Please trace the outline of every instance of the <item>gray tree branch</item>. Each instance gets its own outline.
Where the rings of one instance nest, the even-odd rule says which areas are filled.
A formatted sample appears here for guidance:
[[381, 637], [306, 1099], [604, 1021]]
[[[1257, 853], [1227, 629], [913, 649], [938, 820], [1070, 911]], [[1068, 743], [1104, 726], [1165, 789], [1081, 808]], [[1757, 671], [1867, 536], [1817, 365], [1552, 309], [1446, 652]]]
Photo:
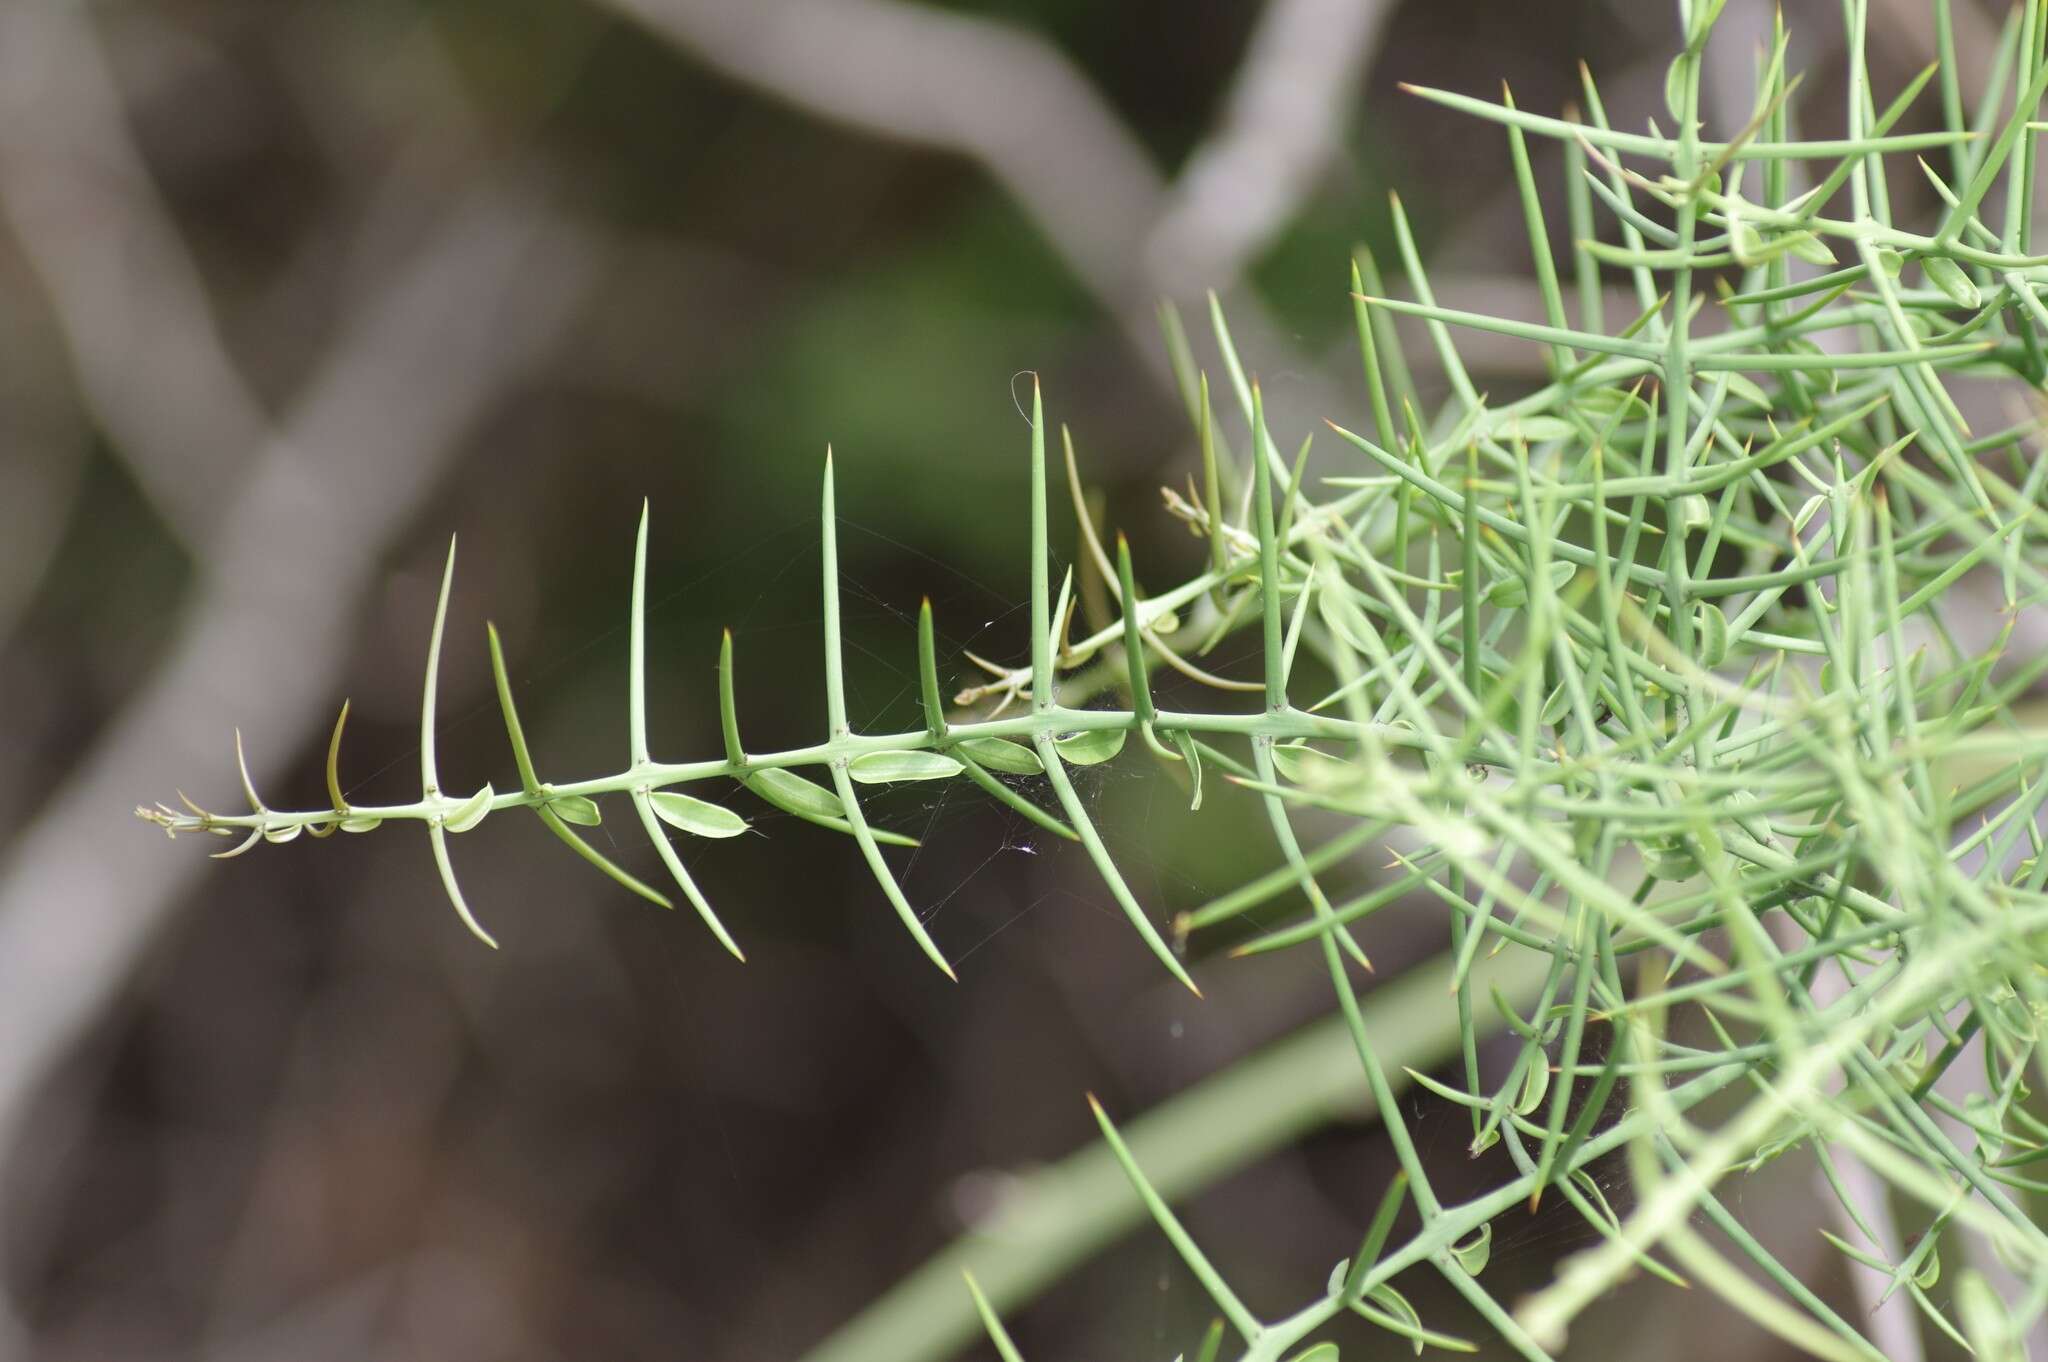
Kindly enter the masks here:
[[334, 353], [282, 425], [261, 444], [219, 526], [170, 654], [14, 843], [0, 875], [0, 1127], [0, 1152], [9, 1149], [37, 1086], [102, 1010], [207, 863], [197, 857], [164, 858], [148, 839], [119, 834], [117, 826], [139, 791], [171, 788], [187, 772], [220, 763], [237, 724], [258, 741], [250, 755], [258, 781], [279, 771], [323, 720], [352, 616], [384, 553], [496, 396], [561, 334], [589, 275], [590, 247], [541, 212], [530, 190], [502, 186], [468, 195], [442, 229], [343, 332]]
[[144, 495], [189, 550], [202, 542], [237, 463], [260, 445], [268, 419], [228, 354], [196, 267], [128, 130], [123, 103], [100, 43], [81, 7], [30, 0], [0, 5], [0, 210], [38, 273], [56, 314], [83, 400], [130, 468]]
[[1360, 80], [1394, 7], [1390, 0], [1271, 0], [1228, 94], [1218, 126], [1184, 166], [1146, 243], [1147, 276], [1164, 284], [1186, 287], [1191, 281], [1233, 281], [1249, 262], [1292, 219], [1341, 150], [1343, 132], [1355, 106]]
[[[1160, 296], [1185, 299], [1209, 287], [1226, 296], [1241, 349], [1256, 360], [1310, 377], [1315, 372], [1238, 281], [1249, 258], [1293, 213], [1327, 164], [1352, 104], [1344, 88], [1369, 57], [1387, 5], [1381, 0], [1275, 0], [1266, 7], [1226, 106], [1221, 129], [1191, 159], [1186, 184], [1169, 186], [1129, 129], [1085, 76], [1049, 42], [1014, 26], [898, 0], [608, 0], [612, 6], [712, 67], [804, 110], [868, 132], [970, 157], [1003, 186], [1124, 331], [1156, 380], [1171, 392], [1173, 379], [1157, 340], [1151, 308]], [[1245, 197], [1212, 233], [1200, 217], [1234, 191]], [[1320, 409], [1337, 411], [1330, 384], [1312, 377]], [[1315, 24], [1330, 25], [1326, 50], [1310, 52]]]

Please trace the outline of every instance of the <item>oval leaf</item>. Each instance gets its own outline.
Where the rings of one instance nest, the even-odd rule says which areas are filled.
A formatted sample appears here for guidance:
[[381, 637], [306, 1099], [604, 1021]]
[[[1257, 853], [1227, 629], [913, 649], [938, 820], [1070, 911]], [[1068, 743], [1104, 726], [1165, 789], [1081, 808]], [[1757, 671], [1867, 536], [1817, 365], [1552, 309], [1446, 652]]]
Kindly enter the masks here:
[[1578, 397], [1579, 406], [1586, 412], [1595, 416], [1605, 417], [1624, 409], [1647, 418], [1649, 411], [1647, 403], [1637, 395], [1621, 388], [1606, 387], [1586, 391]]
[[1022, 744], [999, 738], [972, 738], [958, 744], [959, 751], [987, 769], [1015, 775], [1034, 775], [1042, 773], [1044, 767], [1035, 752]]
[[1743, 219], [1731, 217], [1729, 234], [1731, 247], [1738, 263], [1747, 266], [1755, 264], [1765, 249], [1763, 239], [1753, 225]]
[[1105, 762], [1116, 756], [1123, 747], [1127, 734], [1124, 729], [1106, 728], [1078, 732], [1054, 738], [1054, 743], [1062, 759], [1069, 765], [1084, 766]]
[[1824, 494], [1815, 494], [1808, 498], [1794, 515], [1792, 523], [1795, 532], [1803, 531], [1816, 513], [1828, 503]]
[[384, 821], [380, 817], [364, 816], [352, 816], [341, 820], [339, 825], [342, 831], [354, 834], [364, 833], [374, 830]]
[[[805, 820], [847, 835], [854, 834], [836, 794], [803, 777], [783, 768], [766, 768], [741, 778], [741, 783], [772, 805]], [[914, 848], [920, 845], [918, 839], [880, 827], [870, 827], [871, 836], [878, 844]]]
[[601, 822], [601, 811], [594, 801], [584, 796], [564, 795], [549, 800], [546, 807], [565, 822], [587, 827], [598, 826]]
[[1698, 874], [1700, 869], [1698, 859], [1681, 840], [1673, 839], [1659, 843], [1645, 844], [1641, 847], [1646, 872], [1658, 880], [1674, 882], [1687, 880]]
[[1514, 418], [1509, 427], [1511, 433], [1518, 433], [1526, 443], [1535, 444], [1572, 439], [1578, 434], [1577, 429], [1567, 421], [1556, 417], [1544, 416], [1525, 416]]
[[1729, 626], [1724, 612], [1710, 602], [1700, 602], [1695, 608], [1695, 626], [1699, 665], [1710, 669], [1719, 666], [1727, 657], [1729, 650]]
[[848, 773], [854, 780], [868, 784], [884, 784], [898, 782], [943, 779], [959, 774], [964, 768], [960, 762], [941, 753], [919, 750], [890, 750], [864, 754], [853, 759], [848, 766]]
[[[1528, 598], [1528, 580], [1523, 577], [1507, 577], [1496, 581], [1489, 586], [1484, 598], [1489, 605], [1510, 607], [1525, 604]], [[1548, 574], [1553, 591], [1560, 589], [1569, 581], [1575, 570], [1570, 563], [1560, 561], [1549, 564]]]
[[740, 835], [747, 830], [749, 824], [740, 815], [720, 805], [673, 791], [651, 791], [648, 797], [656, 813], [663, 821], [680, 830], [697, 836], [723, 838]]
[[495, 794], [492, 786], [488, 783], [443, 819], [445, 828], [450, 832], [461, 833], [474, 828], [488, 813]]
[[1728, 392], [1731, 397], [1769, 411], [1774, 405], [1772, 398], [1753, 380], [1740, 374], [1730, 372], [1726, 376]]
[[1835, 265], [1837, 261], [1833, 253], [1821, 239], [1810, 231], [1800, 230], [1788, 234], [1782, 240], [1790, 253], [1803, 261], [1823, 268]]
[[742, 782], [767, 802], [796, 815], [824, 818], [840, 818], [845, 811], [838, 797], [815, 782], [792, 771], [781, 768], [766, 768], [746, 776]]
[[1452, 1246], [1450, 1251], [1464, 1271], [1470, 1276], [1476, 1277], [1485, 1269], [1490, 1256], [1490, 1247], [1493, 1225], [1489, 1222], [1482, 1226], [1476, 1238], [1466, 1244]]
[[1201, 758], [1192, 736], [1184, 729], [1171, 730], [1171, 737], [1185, 764], [1190, 775], [1192, 788], [1190, 807], [1191, 812], [1200, 810], [1202, 803], [1203, 784]]
[[1368, 1294], [1368, 1298], [1400, 1322], [1413, 1329], [1421, 1329], [1421, 1320], [1419, 1314], [1405, 1296], [1389, 1284], [1383, 1283]]
[[1526, 1116], [1532, 1113], [1542, 1102], [1548, 1091], [1551, 1076], [1549, 1065], [1542, 1050], [1538, 1050], [1533, 1053], [1524, 1075], [1521, 1092], [1513, 1107], [1517, 1114]]
[[1272, 754], [1276, 768], [1293, 784], [1326, 788], [1351, 782], [1358, 775], [1358, 768], [1344, 759], [1303, 744], [1283, 744], [1274, 746]]
[[1953, 261], [1942, 257], [1929, 256], [1922, 259], [1922, 267], [1927, 280], [1947, 296], [1960, 308], [1975, 310], [1982, 306], [1982, 297], [1976, 285], [1964, 270]]

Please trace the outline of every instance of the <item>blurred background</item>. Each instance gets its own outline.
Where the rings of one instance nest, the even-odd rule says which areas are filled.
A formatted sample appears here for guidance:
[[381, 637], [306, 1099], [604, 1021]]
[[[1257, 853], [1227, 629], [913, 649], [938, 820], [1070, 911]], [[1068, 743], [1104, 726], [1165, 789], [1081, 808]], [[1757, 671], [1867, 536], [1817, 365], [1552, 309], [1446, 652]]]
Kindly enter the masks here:
[[[403, 829], [255, 851], [225, 866], [132, 820], [138, 801], [238, 807], [234, 729], [271, 804], [320, 807], [325, 738], [344, 696], [353, 704], [340, 770], [357, 803], [416, 796], [418, 688], [443, 553], [461, 536], [441, 690], [441, 769], [451, 787], [516, 783], [489, 687], [483, 621], [498, 623], [544, 775], [594, 776], [623, 761], [627, 581], [635, 517], [651, 498], [650, 657], [657, 756], [713, 754], [718, 630], [734, 630], [748, 744], [790, 746], [822, 734], [816, 501], [825, 445], [836, 448], [854, 722], [915, 726], [914, 608], [932, 596], [947, 684], [975, 679], [963, 649], [1012, 664], [1024, 657], [1026, 370], [1073, 433], [1085, 480], [1158, 586], [1198, 569], [1202, 547], [1162, 513], [1158, 491], [1195, 467], [1154, 309], [1178, 301], [1206, 365], [1203, 290], [1219, 291], [1288, 449], [1327, 417], [1364, 420], [1345, 270], [1359, 244], [1391, 255], [1387, 191], [1400, 189], [1443, 302], [1538, 315], [1502, 136], [1399, 92], [1402, 79], [1558, 110], [1590, 62], [1617, 125], [1659, 115], [1674, 7], [1629, 0], [1266, 1], [892, 0], [0, 0], [0, 984], [0, 1347], [45, 1359], [787, 1359], [801, 1355], [987, 1210], [1009, 1177], [1095, 1140], [1084, 1091], [1132, 1116], [1329, 1010], [1319, 960], [1285, 955], [1209, 968], [1196, 1005], [1149, 960], [1082, 856], [972, 795], [884, 799], [877, 816], [925, 844], [894, 859], [963, 981], [952, 986], [919, 957], [847, 842], [736, 796], [763, 835], [683, 850], [750, 960], [599, 878], [525, 818], [496, 818], [454, 846], [468, 895], [504, 949], [481, 948], [445, 904], [424, 841]], [[1393, 1165], [1374, 1127], [1339, 1124], [1206, 1190], [1187, 1212], [1255, 1309], [1290, 1309], [1352, 1246]], [[1084, 790], [1140, 897], [1162, 922], [1270, 865], [1261, 825], [1221, 790], [1201, 816], [1135, 751]], [[1141, 1230], [1013, 1316], [1035, 1359], [1165, 1359], [1194, 1344], [1210, 1308], [1158, 1235]], [[1777, 1357], [1746, 1325], [1655, 1284], [1607, 1303], [1575, 1335], [1572, 1357]], [[1732, 1189], [1763, 1235], [1846, 1310], [1854, 1296], [1815, 1234], [1805, 1169], [1783, 1159]], [[1733, 0], [1710, 57], [1710, 129], [1742, 124], [1767, 4]], [[1840, 6], [1787, 3], [1809, 131], [1834, 121]], [[1489, 1281], [1509, 1300], [1587, 1233], [1560, 1205], [1496, 1239]], [[1877, 0], [1870, 41], [1890, 89], [1932, 57], [1927, 0]], [[1382, 978], [1442, 948], [1442, 915], [1421, 904], [1373, 919]], [[1410, 1096], [1418, 1135], [1458, 1185], [1462, 1118]], [[1955, 0], [1965, 90], [1981, 81], [1999, 16]], [[1536, 375], [1533, 347], [1471, 349], [1496, 396]], [[615, 808], [599, 842], [637, 874], [661, 875], [646, 838]], [[1484, 1331], [1422, 1280], [1414, 1298], [1437, 1328]], [[1393, 1356], [1390, 1338], [1358, 1334], [1344, 1355]]]

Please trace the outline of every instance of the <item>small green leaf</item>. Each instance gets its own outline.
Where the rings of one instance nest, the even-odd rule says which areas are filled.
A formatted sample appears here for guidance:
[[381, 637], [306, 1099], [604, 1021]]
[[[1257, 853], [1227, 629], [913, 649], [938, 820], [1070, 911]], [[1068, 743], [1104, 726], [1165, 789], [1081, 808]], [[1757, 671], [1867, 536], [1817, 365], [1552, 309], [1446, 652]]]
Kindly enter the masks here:
[[354, 816], [341, 820], [339, 825], [342, 831], [349, 833], [364, 833], [374, 830], [382, 824], [382, 818], [367, 816]]
[[1202, 765], [1198, 749], [1191, 735], [1185, 729], [1173, 729], [1170, 734], [1175, 746], [1180, 753], [1190, 774], [1192, 786], [1190, 811], [1199, 811], [1202, 805], [1203, 791]]
[[1667, 108], [1674, 119], [1683, 120], [1686, 84], [1686, 67], [1690, 54], [1682, 52], [1672, 60], [1667, 69], [1664, 85], [1664, 95]]
[[1921, 261], [1923, 271], [1928, 281], [1951, 299], [1960, 308], [1975, 310], [1982, 306], [1982, 297], [1977, 287], [1964, 270], [1953, 261], [1943, 257], [1925, 256]]
[[1515, 1034], [1530, 1042], [1541, 1043], [1541, 1034], [1537, 1027], [1520, 1016], [1514, 1005], [1497, 986], [1490, 990], [1490, 996], [1500, 1017]]
[[[1526, 604], [1529, 584], [1525, 577], [1504, 577], [1492, 583], [1485, 593], [1484, 599], [1488, 604], [1505, 607], [1513, 607]], [[1572, 577], [1575, 569], [1571, 563], [1559, 561], [1549, 564], [1548, 573], [1553, 591], [1561, 589]]]
[[1081, 731], [1054, 738], [1054, 744], [1060, 756], [1068, 765], [1083, 766], [1103, 763], [1113, 758], [1121, 751], [1127, 736], [1126, 730], [1118, 728], [1106, 728]]
[[677, 885], [713, 935], [734, 958], [744, 963], [744, 952], [729, 933], [677, 854], [655, 810], [650, 790], [643, 788], [632, 792], [632, 802], [636, 813], [652, 844]]
[[724, 838], [740, 835], [747, 830], [748, 824], [740, 815], [720, 805], [673, 791], [649, 791], [649, 799], [657, 815], [672, 827], [697, 836]]
[[1710, 602], [1700, 602], [1695, 607], [1695, 630], [1698, 661], [1702, 667], [1712, 669], [1725, 661], [1729, 651], [1729, 628], [1725, 612]]
[[1823, 267], [1831, 266], [1837, 263], [1836, 257], [1821, 239], [1811, 232], [1802, 230], [1791, 233], [1781, 239], [1789, 253], [1810, 264]]
[[1406, 1327], [1419, 1329], [1422, 1323], [1419, 1314], [1403, 1294], [1389, 1284], [1383, 1284], [1369, 1294], [1368, 1298]]
[[459, 833], [469, 831], [482, 821], [488, 813], [495, 794], [493, 787], [487, 783], [443, 820], [448, 832]]
[[1743, 375], [1731, 372], [1726, 375], [1729, 396], [1767, 411], [1771, 410], [1775, 405], [1771, 397], [1754, 381]]
[[946, 779], [958, 774], [965, 768], [959, 761], [939, 753], [919, 750], [889, 750], [864, 754], [851, 760], [848, 765], [848, 773], [854, 780], [868, 784], [883, 784], [899, 782]]
[[1515, 1112], [1520, 1115], [1529, 1115], [1540, 1106], [1548, 1090], [1550, 1082], [1550, 1068], [1543, 1051], [1532, 1051], [1530, 1060], [1525, 1070], [1520, 1094], [1514, 1105]]
[[1893, 279], [1899, 278], [1903, 270], [1905, 259], [1900, 252], [1887, 248], [1880, 248], [1877, 252], [1878, 266], [1887, 276]]
[[1315, 1345], [1303, 1351], [1292, 1355], [1287, 1362], [1339, 1362], [1339, 1351], [1336, 1344], [1327, 1342]]
[[802, 816], [835, 819], [843, 819], [843, 807], [837, 796], [813, 781], [785, 768], [764, 768], [744, 777], [743, 783], [767, 802], [790, 813]]
[[565, 822], [581, 826], [592, 827], [600, 825], [602, 818], [601, 812], [594, 801], [584, 796], [564, 795], [549, 800], [546, 806]]
[[1741, 218], [1732, 218], [1730, 224], [1730, 246], [1738, 262], [1746, 266], [1753, 264], [1763, 253], [1765, 248], [1763, 240], [1754, 225]]
[[1391, 1285], [1383, 1283], [1369, 1294], [1366, 1300], [1353, 1303], [1352, 1310], [1373, 1324], [1408, 1340], [1414, 1353], [1419, 1356], [1428, 1348], [1464, 1353], [1476, 1352], [1478, 1347], [1469, 1341], [1425, 1328], [1412, 1304]]
[[263, 834], [266, 841], [275, 844], [285, 844], [297, 839], [304, 830], [303, 825], [294, 823], [287, 826], [265, 830]]
[[1475, 1277], [1484, 1271], [1489, 1259], [1493, 1225], [1489, 1222], [1481, 1227], [1477, 1237], [1465, 1244], [1452, 1246], [1450, 1251], [1458, 1263], [1469, 1276]]
[[1792, 524], [1795, 532], [1803, 532], [1814, 515], [1827, 504], [1827, 497], [1823, 494], [1814, 494], [1806, 499], [1793, 517]]
[[1628, 390], [1614, 387], [1605, 387], [1587, 391], [1578, 397], [1578, 406], [1590, 416], [1603, 417], [1612, 416], [1616, 411], [1627, 410], [1634, 416], [1647, 418], [1650, 410], [1648, 405], [1640, 396]]
[[1357, 779], [1360, 770], [1353, 763], [1305, 744], [1276, 744], [1273, 749], [1274, 765], [1293, 784], [1325, 788], [1351, 783]]
[[1038, 775], [1045, 769], [1035, 752], [1027, 746], [1003, 738], [972, 738], [957, 744], [961, 753], [988, 769], [1014, 775]]
[[1801, 1146], [1805, 1141], [1805, 1136], [1802, 1132], [1770, 1140], [1760, 1145], [1746, 1165], [1747, 1169], [1752, 1172], [1764, 1165]]
[[[741, 778], [741, 782], [766, 802], [808, 822], [853, 836], [853, 826], [845, 819], [843, 807], [836, 794], [785, 768], [763, 768]], [[872, 827], [868, 830], [874, 841], [880, 844], [904, 847], [917, 847], [917, 839], [884, 828]]]
[[1509, 428], [1511, 432], [1519, 434], [1526, 443], [1535, 444], [1572, 439], [1577, 437], [1579, 430], [1569, 422], [1556, 417], [1544, 416], [1523, 416], [1514, 418]]
[[1697, 858], [1681, 839], [1672, 838], [1643, 844], [1641, 848], [1646, 871], [1654, 878], [1666, 881], [1684, 881], [1698, 874], [1700, 867]]
[[947, 728], [937, 675], [933, 614], [930, 598], [926, 596], [921, 603], [918, 621], [918, 657], [920, 693], [928, 733], [936, 740], [944, 737]]
[[209, 854], [209, 858], [219, 860], [233, 859], [247, 852], [263, 836], [262, 829], [252, 829], [246, 837], [229, 850]]

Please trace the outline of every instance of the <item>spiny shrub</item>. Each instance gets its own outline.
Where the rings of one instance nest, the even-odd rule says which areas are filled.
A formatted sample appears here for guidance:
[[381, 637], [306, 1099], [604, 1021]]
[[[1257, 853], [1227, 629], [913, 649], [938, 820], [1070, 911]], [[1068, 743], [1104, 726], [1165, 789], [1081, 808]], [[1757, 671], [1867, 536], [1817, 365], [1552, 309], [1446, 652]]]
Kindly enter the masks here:
[[[269, 809], [245, 779], [249, 813], [143, 809], [164, 828], [278, 842], [399, 823], [422, 828], [454, 909], [488, 943], [452, 869], [450, 841], [488, 817], [524, 810], [629, 891], [670, 903], [584, 840], [605, 796], [629, 802], [684, 896], [727, 950], [740, 951], [667, 840], [741, 833], [731, 788], [855, 840], [915, 945], [952, 974], [891, 872], [885, 846], [906, 844], [862, 813], [862, 786], [962, 779], [1082, 848], [1160, 966], [1194, 989], [1187, 966], [1122, 878], [1067, 772], [1137, 747], [1181, 769], [1196, 804], [1220, 777], [1257, 799], [1278, 849], [1279, 869], [1177, 924], [1192, 938], [1293, 890], [1307, 914], [1239, 948], [1319, 952], [1401, 1170], [1351, 1256], [1277, 1318], [1251, 1311], [1193, 1243], [1099, 1107], [1103, 1136], [1250, 1360], [1335, 1356], [1317, 1333], [1350, 1313], [1420, 1346], [1469, 1347], [1421, 1321], [1394, 1283], [1411, 1268], [1439, 1272], [1519, 1354], [1546, 1358], [1587, 1304], [1636, 1270], [1702, 1283], [1765, 1328], [1821, 1358], [1878, 1358], [1872, 1342], [1743, 1230], [1716, 1190], [1732, 1173], [1804, 1145], [1861, 1224], [1835, 1165], [1853, 1157], [1925, 1216], [1896, 1264], [1837, 1241], [1983, 1358], [2012, 1357], [2048, 1297], [2048, 1237], [2026, 1207], [2048, 1128], [2029, 1106], [2048, 1006], [2048, 858], [2040, 853], [2048, 735], [2025, 703], [2048, 657], [2004, 655], [2015, 624], [2044, 600], [2044, 478], [2034, 420], [1981, 432], [1964, 422], [1958, 380], [1993, 379], [2030, 398], [2048, 372], [2048, 257], [2033, 254], [2032, 120], [2048, 82], [2044, 7], [2029, 2], [2006, 26], [1994, 77], [1971, 117], [1950, 62], [1878, 103], [1865, 62], [1867, 3], [1848, 0], [1846, 135], [1805, 141], [1792, 132], [1783, 24], [1761, 59], [1752, 115], [1718, 142], [1701, 137], [1701, 67], [1718, 0], [1690, 0], [1666, 88], [1672, 131], [1611, 128], [1590, 76], [1580, 116], [1552, 117], [1430, 89], [1416, 95], [1498, 125], [1508, 140], [1546, 320], [1536, 324], [1438, 306], [1398, 202], [1392, 223], [1411, 302], [1387, 297], [1370, 256], [1351, 273], [1368, 431], [1330, 427], [1350, 466], [1315, 483], [1272, 440], [1264, 401], [1212, 307], [1234, 445], [1173, 314], [1165, 327], [1203, 464], [1166, 507], [1206, 542], [1206, 568], [1172, 590], [1141, 598], [1125, 543], [1107, 549], [1081, 514], [1082, 550], [1121, 603], [1117, 625], [1072, 638], [1073, 572], [1055, 590], [1048, 550], [1045, 416], [1033, 390], [1029, 664], [943, 703], [929, 602], [918, 619], [924, 727], [887, 735], [855, 731], [842, 684], [831, 458], [822, 502], [826, 733], [814, 746], [760, 753], [743, 744], [730, 636], [719, 654], [723, 755], [674, 763], [651, 754], [643, 670], [646, 515], [632, 561], [628, 764], [575, 783], [542, 780], [523, 736], [495, 631], [489, 649], [521, 788], [446, 791], [435, 766], [435, 682], [449, 578], [429, 643], [416, 802], [351, 806], [329, 761], [330, 808]], [[1417, 1152], [1356, 989], [1369, 915], [1418, 893], [1443, 907], [1461, 1055], [1458, 1080], [1414, 1079], [1470, 1116], [1473, 1152], [1505, 1145], [1514, 1173], [1481, 1197], [1447, 1204]], [[1599, 1235], [1526, 1300], [1499, 1302], [1483, 1275], [1495, 1219], [1554, 1194]], [[1155, 704], [1155, 667], [1222, 684], [1198, 660], [1236, 630], [1257, 630], [1264, 670], [1251, 701], [1180, 713]], [[1469, 377], [1456, 337], [1477, 329], [1540, 347], [1548, 381], [1515, 400], [1492, 404]], [[1361, 898], [1333, 903], [1317, 877], [1371, 841], [1404, 838], [1396, 875]], [[1397, 347], [1393, 318], [1421, 318], [1450, 393], [1430, 416]], [[1572, 241], [1553, 249], [1525, 143], [1558, 142]], [[1942, 1242], [1993, 1251], [2019, 1282], [2004, 1301], [1975, 1267], [1933, 1295]], [[1617, 1212], [1586, 1169], [1623, 1152], [1634, 1202]], [[1931, 217], [1896, 221], [1893, 176], [1925, 181]], [[1478, 1041], [1503, 1026], [1514, 1062], [1482, 1081]], [[1519, 963], [1522, 986], [1475, 995], [1494, 955]], [[1314, 846], [1296, 832], [1306, 811], [1346, 829]], [[1603, 313], [1610, 284], [1635, 299], [1618, 328]], [[975, 1287], [998, 1351], [1018, 1355]], [[1933, 102], [1935, 130], [1893, 131]]]

